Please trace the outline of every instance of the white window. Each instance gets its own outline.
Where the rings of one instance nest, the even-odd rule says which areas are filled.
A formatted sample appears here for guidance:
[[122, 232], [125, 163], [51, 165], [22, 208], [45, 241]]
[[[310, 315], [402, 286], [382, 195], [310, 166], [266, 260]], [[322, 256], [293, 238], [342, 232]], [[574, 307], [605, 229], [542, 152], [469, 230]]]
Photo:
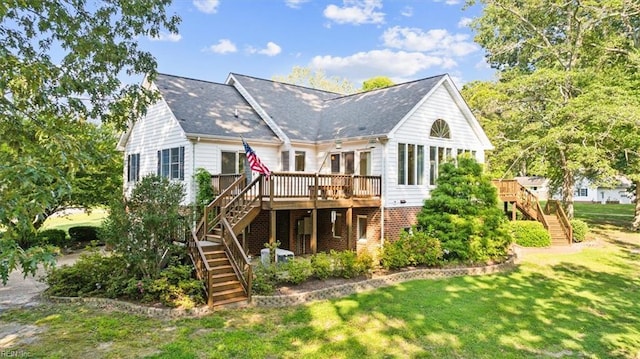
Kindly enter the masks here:
[[221, 151], [221, 174], [239, 174], [244, 172], [244, 164], [246, 156], [245, 152], [241, 152]]
[[367, 238], [367, 216], [359, 215], [357, 217], [357, 236], [358, 240], [366, 240]]
[[175, 179], [184, 180], [184, 146], [160, 150], [157, 153], [158, 157], [157, 170], [157, 174], [171, 179]]
[[283, 172], [287, 172], [290, 171], [290, 164], [289, 155], [289, 151], [282, 151], [281, 154], [281, 169]]
[[398, 146], [398, 185], [420, 185], [424, 184], [424, 146], [422, 145], [399, 143]]
[[136, 154], [129, 154], [127, 157], [127, 182], [135, 182], [139, 181], [140, 163], [140, 153]]
[[305, 170], [305, 159], [306, 155], [305, 151], [295, 151], [295, 171], [300, 172], [306, 171]]
[[343, 222], [342, 213], [335, 212], [335, 218], [332, 218], [333, 223], [332, 224], [332, 230], [333, 238], [341, 238], [342, 236]]
[[430, 137], [437, 138], [451, 139], [451, 135], [449, 127], [446, 121], [442, 119], [437, 119], [433, 124], [430, 131]]
[[435, 185], [440, 165], [452, 159], [452, 148], [447, 148], [434, 146], [430, 146], [429, 159], [430, 166], [429, 183], [431, 185]]

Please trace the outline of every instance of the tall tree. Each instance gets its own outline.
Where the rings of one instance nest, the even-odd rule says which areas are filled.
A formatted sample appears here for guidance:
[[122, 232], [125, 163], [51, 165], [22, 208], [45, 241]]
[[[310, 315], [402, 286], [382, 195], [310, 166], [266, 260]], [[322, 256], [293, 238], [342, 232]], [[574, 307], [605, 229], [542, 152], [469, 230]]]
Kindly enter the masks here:
[[322, 90], [344, 94], [350, 94], [355, 92], [355, 88], [353, 84], [346, 79], [342, 79], [338, 77], [327, 77], [325, 73], [321, 70], [314, 70], [308, 67], [294, 66], [291, 73], [287, 75], [282, 75], [272, 76], [274, 81], [282, 82]]
[[87, 141], [94, 130], [84, 123], [89, 119], [97, 119], [121, 129], [141, 115], [155, 95], [139, 85], [121, 83], [121, 75], [154, 75], [156, 63], [152, 55], [138, 48], [137, 39], [143, 36], [158, 37], [162, 31], [177, 32], [179, 18], [165, 15], [171, 0], [137, 1], [104, 0], [88, 3], [83, 0], [23, 1], [11, 0], [0, 2], [0, 134], [0, 203], [0, 224], [4, 231], [0, 240], [0, 275], [5, 281], [10, 271], [20, 267], [25, 273], [34, 273], [38, 262], [52, 258], [41, 248], [34, 248], [24, 251], [16, 245], [18, 238], [33, 235], [38, 223], [33, 214], [45, 213], [62, 199], [81, 195], [74, 183], [86, 173], [92, 152], [87, 152]]
[[[515, 129], [506, 140], [518, 146], [520, 151], [530, 151], [539, 156], [538, 163], [544, 162], [547, 174], [559, 188], [569, 216], [573, 216], [573, 194], [575, 181], [581, 177], [597, 180], [614, 175], [613, 154], [620, 152], [622, 143], [614, 138], [619, 129], [637, 122], [639, 111], [630, 86], [620, 86], [621, 81], [637, 78], [637, 66], [633, 65], [634, 59], [639, 57], [638, 37], [640, 4], [627, 0], [571, 2], [560, 2], [553, 0], [533, 1], [499, 0], [469, 1], [483, 5], [483, 14], [472, 24], [477, 32], [476, 41], [486, 49], [488, 62], [501, 73], [498, 89], [509, 97], [505, 106], [516, 112], [511, 117], [515, 122], [508, 125]], [[623, 117], [615, 108], [627, 107], [635, 110]]]
[[370, 91], [375, 89], [379, 89], [391, 86], [395, 85], [394, 84], [394, 82], [389, 78], [385, 76], [377, 76], [364, 81], [363, 85], [361, 90], [365, 92]]

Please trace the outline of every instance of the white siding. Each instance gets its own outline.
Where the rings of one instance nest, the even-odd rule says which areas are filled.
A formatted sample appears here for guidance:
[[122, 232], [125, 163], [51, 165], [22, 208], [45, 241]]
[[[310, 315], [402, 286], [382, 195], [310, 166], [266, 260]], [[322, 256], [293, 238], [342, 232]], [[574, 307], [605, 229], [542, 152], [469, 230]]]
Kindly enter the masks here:
[[[432, 187], [428, 185], [429, 179], [429, 147], [434, 146], [451, 148], [454, 156], [459, 149], [476, 151], [476, 157], [480, 162], [484, 162], [484, 154], [483, 145], [481, 141], [472, 129], [462, 110], [458, 107], [446, 85], [440, 85], [424, 103], [391, 134], [389, 141], [386, 145], [386, 156], [387, 160], [384, 180], [386, 192], [384, 205], [388, 207], [409, 206], [421, 206], [424, 199], [428, 198]], [[424, 162], [424, 185], [398, 185], [398, 177], [397, 164], [399, 143], [424, 145], [425, 155]], [[435, 139], [429, 137], [432, 124], [437, 119], [444, 119], [450, 127], [451, 139]]]
[[184, 168], [186, 197], [183, 204], [190, 203], [192, 196], [191, 189], [192, 166], [190, 165], [192, 156], [192, 151], [191, 146], [180, 126], [165, 102], [162, 100], [157, 103], [149, 107], [146, 115], [141, 119], [135, 122], [132, 128], [127, 141], [124, 152], [125, 165], [124, 168], [124, 193], [129, 195], [135, 184], [134, 182], [127, 182], [127, 155], [140, 153], [140, 177], [150, 174], [157, 173], [157, 150], [183, 146], [185, 147], [185, 164]]

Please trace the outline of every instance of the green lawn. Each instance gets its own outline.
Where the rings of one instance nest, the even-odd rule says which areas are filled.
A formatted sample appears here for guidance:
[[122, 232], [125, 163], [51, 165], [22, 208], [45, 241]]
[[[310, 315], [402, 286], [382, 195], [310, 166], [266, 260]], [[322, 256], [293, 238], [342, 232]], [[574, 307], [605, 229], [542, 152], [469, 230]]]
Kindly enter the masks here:
[[438, 280], [418, 280], [344, 298], [301, 306], [275, 309], [249, 309], [220, 311], [202, 318], [171, 320], [158, 320], [120, 313], [93, 309], [81, 305], [55, 304], [30, 309], [6, 311], [0, 315], [0, 321], [35, 325], [43, 330], [36, 341], [26, 344], [0, 344], [0, 350], [21, 350], [37, 358], [126, 358], [137, 357], [160, 358], [497, 358], [638, 358], [640, 354], [640, 256], [635, 252], [640, 246], [640, 235], [609, 230], [604, 245], [574, 254], [538, 254], [527, 257], [517, 269], [500, 275], [470, 276]]
[[574, 203], [574, 213], [576, 218], [584, 220], [592, 226], [597, 227], [603, 227], [612, 226], [624, 228], [630, 227], [634, 216], [634, 204], [615, 204], [583, 203]]
[[91, 226], [100, 227], [103, 221], [107, 217], [108, 213], [107, 210], [100, 208], [96, 208], [88, 212], [80, 212], [63, 215], [57, 215], [47, 218], [41, 229], [60, 229], [66, 231], [71, 227], [78, 226]]

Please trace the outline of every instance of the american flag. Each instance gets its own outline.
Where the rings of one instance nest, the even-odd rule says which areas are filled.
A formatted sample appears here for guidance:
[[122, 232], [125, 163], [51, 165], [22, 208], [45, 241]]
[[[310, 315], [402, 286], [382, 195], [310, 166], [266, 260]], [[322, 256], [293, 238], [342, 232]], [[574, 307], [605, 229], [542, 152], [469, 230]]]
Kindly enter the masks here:
[[270, 175], [270, 171], [260, 160], [256, 154], [253, 150], [244, 139], [242, 140], [248, 162], [250, 166], [251, 170], [255, 171], [266, 176], [268, 178]]

